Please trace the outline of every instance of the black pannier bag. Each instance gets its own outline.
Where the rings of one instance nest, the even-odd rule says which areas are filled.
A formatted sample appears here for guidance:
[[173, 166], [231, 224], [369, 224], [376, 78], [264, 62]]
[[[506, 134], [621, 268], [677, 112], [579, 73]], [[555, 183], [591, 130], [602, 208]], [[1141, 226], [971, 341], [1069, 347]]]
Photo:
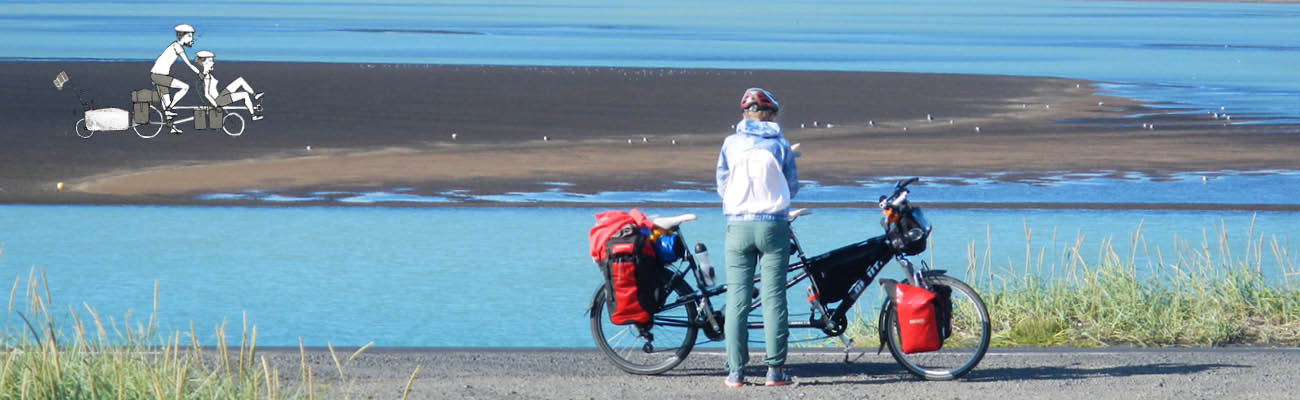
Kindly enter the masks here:
[[935, 295], [933, 302], [940, 341], [940, 346], [942, 346], [942, 342], [948, 338], [951, 334], [951, 324], [953, 309], [951, 297], [952, 290], [949, 286], [936, 284], [931, 284], [931, 290]]
[[890, 246], [900, 253], [907, 255], [915, 255], [923, 252], [926, 248], [928, 237], [932, 227], [919, 207], [908, 207], [902, 214], [896, 223], [887, 224], [886, 235]]
[[666, 287], [671, 274], [658, 259], [653, 246], [644, 233], [637, 229], [628, 229], [629, 233], [612, 236], [606, 243], [607, 256], [601, 266], [608, 284], [607, 300], [613, 303], [614, 308], [610, 315], [611, 322], [618, 325], [649, 323], [654, 315], [662, 306], [666, 297]]
[[883, 237], [875, 237], [865, 241], [849, 245], [809, 259], [809, 272], [818, 290], [818, 295], [823, 303], [831, 303], [841, 301], [846, 297], [851, 286], [865, 275], [865, 271], [875, 263], [887, 260], [892, 255]]

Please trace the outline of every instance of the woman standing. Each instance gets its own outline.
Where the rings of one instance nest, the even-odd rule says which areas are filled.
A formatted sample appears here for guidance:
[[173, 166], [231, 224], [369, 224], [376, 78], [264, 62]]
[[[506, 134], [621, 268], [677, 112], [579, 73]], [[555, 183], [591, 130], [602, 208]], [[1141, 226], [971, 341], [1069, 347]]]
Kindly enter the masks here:
[[795, 154], [782, 134], [781, 126], [774, 120], [781, 106], [767, 90], [752, 87], [744, 92], [741, 101], [743, 118], [736, 126], [736, 131], [724, 141], [717, 166], [717, 184], [727, 222], [725, 252], [728, 291], [725, 326], [728, 376], [724, 383], [731, 388], [745, 385], [743, 368], [748, 361], [748, 310], [752, 303], [753, 279], [757, 268], [760, 274], [766, 351], [764, 362], [768, 367], [765, 386], [781, 386], [791, 384], [793, 379], [782, 370], [787, 354], [789, 333], [786, 294], [786, 269], [790, 252], [789, 205], [798, 188]]

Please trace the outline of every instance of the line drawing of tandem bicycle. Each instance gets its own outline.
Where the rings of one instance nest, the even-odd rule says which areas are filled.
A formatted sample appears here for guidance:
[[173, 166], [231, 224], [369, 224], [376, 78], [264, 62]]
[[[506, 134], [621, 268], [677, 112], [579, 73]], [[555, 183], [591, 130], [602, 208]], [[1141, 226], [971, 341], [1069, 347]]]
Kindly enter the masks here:
[[[96, 132], [133, 130], [139, 137], [147, 139], [155, 137], [165, 129], [175, 125], [194, 122], [195, 129], [219, 129], [233, 138], [243, 134], [247, 126], [247, 119], [238, 112], [246, 108], [233, 105], [219, 107], [210, 104], [194, 106], [174, 106], [172, 110], [191, 110], [193, 115], [182, 118], [178, 117], [170, 121], [166, 120], [161, 110], [161, 99], [157, 91], [149, 88], [131, 91], [132, 111], [116, 108], [94, 108], [96, 103], [83, 97], [84, 91], [74, 86], [73, 93], [78, 97], [84, 112], [84, 117], [76, 122], [75, 131], [78, 137], [89, 140]], [[66, 71], [61, 71], [52, 82], [60, 91], [71, 80]]]

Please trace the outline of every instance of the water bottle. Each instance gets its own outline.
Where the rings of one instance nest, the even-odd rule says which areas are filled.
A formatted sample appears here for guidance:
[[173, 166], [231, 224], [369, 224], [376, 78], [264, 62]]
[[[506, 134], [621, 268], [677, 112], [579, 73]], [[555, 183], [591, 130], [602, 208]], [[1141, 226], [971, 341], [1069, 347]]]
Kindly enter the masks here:
[[710, 259], [708, 255], [706, 246], [702, 243], [697, 242], [694, 252], [694, 256], [697, 262], [702, 280], [702, 284], [707, 287], [714, 287], [716, 283], [716, 277], [714, 269]]

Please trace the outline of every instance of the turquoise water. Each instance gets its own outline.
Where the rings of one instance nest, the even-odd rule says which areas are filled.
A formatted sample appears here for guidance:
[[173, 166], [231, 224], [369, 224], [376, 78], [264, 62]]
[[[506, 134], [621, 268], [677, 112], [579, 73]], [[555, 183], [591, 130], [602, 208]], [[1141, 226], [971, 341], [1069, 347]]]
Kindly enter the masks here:
[[[1154, 177], [1133, 173], [1067, 174], [1018, 179], [1015, 183], [999, 181], [1000, 174], [974, 177], [923, 177], [915, 188], [925, 202], [974, 203], [992, 207], [1008, 203], [1114, 204], [1119, 203], [1150, 204], [1154, 203], [1300, 205], [1300, 198], [1284, 189], [1300, 186], [1300, 171], [1201, 171]], [[498, 194], [475, 194], [460, 190], [431, 194], [414, 193], [410, 187], [347, 193], [339, 191], [299, 193], [257, 190], [249, 190], [232, 193], [211, 193], [198, 196], [197, 200], [256, 203], [277, 203], [328, 202], [351, 205], [442, 204], [467, 202], [526, 203], [677, 203], [683, 206], [715, 204], [719, 201], [714, 183], [676, 182], [681, 188], [657, 192], [609, 191], [587, 194], [566, 191], [570, 184], [562, 182], [541, 182], [549, 188], [539, 192], [513, 192]], [[824, 186], [812, 181], [801, 181], [798, 201], [809, 203], [868, 203], [891, 191], [895, 183], [908, 177], [880, 177], [858, 182], [852, 186]]]
[[[0, 282], [20, 276], [25, 281], [32, 266], [44, 270], [50, 283], [53, 315], [64, 319], [70, 306], [86, 318], [83, 303], [91, 304], [102, 317], [121, 323], [129, 309], [135, 323], [148, 319], [155, 281], [159, 285], [158, 319], [162, 328], [187, 330], [192, 320], [205, 343], [215, 343], [211, 331], [225, 319], [236, 333], [243, 313], [258, 326], [258, 345], [296, 346], [300, 337], [308, 345], [361, 345], [371, 341], [383, 346], [592, 346], [584, 310], [601, 278], [586, 253], [586, 236], [596, 208], [200, 207], [78, 206], [30, 206], [0, 205]], [[1081, 256], [1095, 263], [1097, 244], [1111, 238], [1120, 254], [1128, 254], [1130, 234], [1141, 224], [1149, 249], [1136, 254], [1144, 271], [1156, 247], [1169, 259], [1179, 238], [1198, 248], [1204, 236], [1216, 247], [1215, 226], [1224, 225], [1236, 257], [1242, 257], [1253, 217], [1255, 237], [1276, 238], [1282, 246], [1294, 249], [1293, 239], [1300, 236], [1300, 213], [1268, 213], [1188, 211], [960, 210], [933, 209], [927, 213], [935, 226], [931, 250], [919, 257], [960, 276], [966, 272], [968, 245], [982, 258], [988, 236], [992, 238], [989, 258], [1001, 275], [1014, 276], [1025, 273], [1025, 227], [1031, 229], [1034, 260], [1043, 250], [1046, 267], [1061, 259], [1065, 247], [1081, 234], [1084, 244]], [[796, 230], [806, 250], [818, 254], [880, 233], [876, 210], [820, 209], [796, 222]], [[650, 214], [697, 213], [701, 220], [685, 225], [686, 240], [704, 242], [714, 250], [713, 262], [720, 265], [723, 223], [717, 208], [647, 209]], [[806, 313], [803, 287], [790, 291], [792, 314]], [[6, 334], [16, 334], [24, 327], [16, 314], [8, 313], [0, 326]], [[1264, 254], [1264, 271], [1273, 279], [1283, 279], [1275, 259]], [[1029, 273], [1054, 276], [1050, 268], [1040, 272], [1035, 260]], [[900, 278], [899, 269], [890, 265], [882, 276]], [[866, 304], [874, 303], [879, 289], [869, 288]], [[20, 292], [15, 309], [26, 310]], [[1283, 264], [1297, 262], [1294, 251]]]
[[390, 0], [384, 2], [243, 0], [184, 3], [157, 1], [94, 1], [0, 2], [0, 59], [70, 59], [152, 60], [172, 38], [171, 25], [188, 22], [200, 30], [195, 49], [209, 49], [230, 60], [451, 64], [548, 65], [935, 72], [1073, 77], [1112, 82], [1105, 90], [1127, 97], [1177, 103], [1201, 112], [1219, 112], [1283, 123], [1300, 123], [1300, 82], [1293, 67], [1300, 64], [1300, 5], [1187, 2], [998, 0], [994, 1], [935, 0], [911, 2], [877, 1], [696, 2], [683, 0], [579, 1], [499, 1], [495, 2]]

